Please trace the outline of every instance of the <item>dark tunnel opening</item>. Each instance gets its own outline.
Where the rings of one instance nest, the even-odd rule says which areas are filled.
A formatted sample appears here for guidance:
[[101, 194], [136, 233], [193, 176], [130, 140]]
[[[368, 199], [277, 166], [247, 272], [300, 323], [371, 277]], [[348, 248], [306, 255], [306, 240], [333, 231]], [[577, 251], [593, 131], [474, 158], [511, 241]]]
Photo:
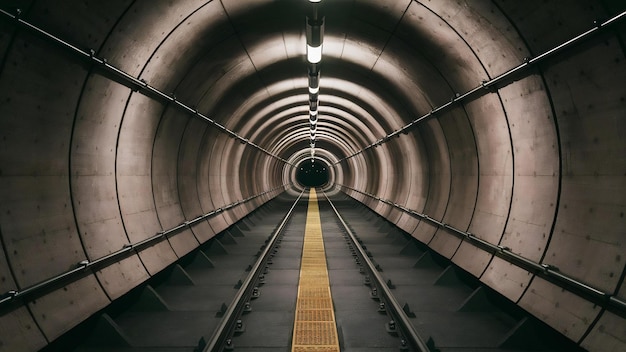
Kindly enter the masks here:
[[315, 160], [311, 161], [307, 161], [300, 164], [296, 174], [296, 178], [299, 183], [306, 187], [320, 187], [325, 185], [329, 182], [329, 178], [328, 171], [325, 164]]

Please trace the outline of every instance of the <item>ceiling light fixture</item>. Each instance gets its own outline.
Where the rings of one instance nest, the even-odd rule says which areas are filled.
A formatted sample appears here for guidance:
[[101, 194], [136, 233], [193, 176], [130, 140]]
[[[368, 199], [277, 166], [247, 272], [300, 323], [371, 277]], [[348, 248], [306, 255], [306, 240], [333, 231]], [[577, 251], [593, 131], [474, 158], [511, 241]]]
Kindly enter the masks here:
[[322, 45], [321, 45], [314, 47], [307, 44], [307, 59], [309, 63], [316, 64], [321, 62], [322, 56]]
[[324, 17], [320, 18], [317, 16], [317, 12], [316, 10], [312, 18], [307, 17], [306, 26], [307, 54], [307, 58], [309, 63], [316, 64], [320, 62], [322, 58], [322, 49], [324, 29]]
[[[322, 60], [324, 27], [324, 17], [318, 16], [318, 7], [313, 5], [311, 15], [306, 17], [306, 57], [308, 64], [308, 73], [309, 109], [311, 160], [313, 163], [315, 152], [315, 143], [317, 126], [319, 99], [319, 88], [320, 64]], [[310, 0], [311, 3], [318, 3], [322, 0]]]

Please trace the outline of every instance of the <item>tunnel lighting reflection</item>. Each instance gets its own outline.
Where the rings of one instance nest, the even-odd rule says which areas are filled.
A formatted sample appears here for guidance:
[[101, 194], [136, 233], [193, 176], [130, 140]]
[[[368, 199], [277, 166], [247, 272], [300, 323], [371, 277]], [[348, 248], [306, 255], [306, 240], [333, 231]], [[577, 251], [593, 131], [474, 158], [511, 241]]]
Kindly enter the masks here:
[[317, 3], [321, 2], [321, 0], [308, 0], [312, 3]]
[[319, 92], [319, 87], [314, 87], [316, 88], [310, 87], [309, 88], [309, 93], [312, 94], [318, 94]]
[[322, 58], [322, 45], [320, 45], [316, 47], [311, 46], [307, 44], [307, 59], [309, 63], [314, 63], [312, 64], [320, 63]]

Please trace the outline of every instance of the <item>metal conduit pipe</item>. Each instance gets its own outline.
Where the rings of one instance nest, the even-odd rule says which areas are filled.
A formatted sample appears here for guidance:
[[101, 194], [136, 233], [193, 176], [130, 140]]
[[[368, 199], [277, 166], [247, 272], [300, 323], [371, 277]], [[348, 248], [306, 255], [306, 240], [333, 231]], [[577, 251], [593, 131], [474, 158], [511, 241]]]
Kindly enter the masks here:
[[363, 192], [347, 186], [340, 185], [337, 187], [345, 188], [391, 206], [404, 212], [417, 217], [432, 224], [445, 229], [484, 250], [505, 260], [510, 263], [550, 281], [562, 288], [567, 290], [591, 301], [599, 306], [616, 312], [622, 314], [626, 314], [626, 303], [618, 298], [607, 292], [600, 290], [560, 272], [558, 268], [552, 265], [545, 263], [538, 263], [513, 252], [507, 247], [493, 244], [478, 237], [473, 233], [464, 231], [437, 220], [426, 214], [398, 205], [398, 204], [366, 192]]
[[19, 17], [21, 12], [18, 8], [16, 16], [0, 9], [0, 18], [8, 19], [12, 22], [39, 35], [43, 38], [68, 50], [78, 58], [96, 64], [96, 68], [104, 73], [103, 76], [127, 87], [148, 97], [159, 101], [166, 104], [171, 104], [183, 111], [189, 113], [241, 142], [254, 148], [292, 167], [296, 167], [286, 160], [272, 153], [246, 138], [241, 136], [236, 132], [229, 129], [198, 111], [198, 110], [178, 100], [175, 95], [166, 93], [148, 84], [146, 80], [137, 78], [118, 68], [108, 63], [106, 59], [96, 57], [93, 49], [86, 51], [60, 38], [25, 20]]
[[481, 96], [493, 89], [499, 89], [521, 78], [519, 75], [532, 66], [543, 62], [557, 54], [562, 52], [581, 42], [602, 30], [607, 28], [626, 18], [626, 11], [625, 11], [602, 22], [598, 21], [594, 21], [594, 27], [544, 52], [533, 58], [528, 57], [520, 64], [489, 80], [484, 80], [477, 86], [462, 94], [457, 93], [452, 97], [450, 101], [435, 108], [401, 128], [379, 139], [356, 152], [337, 161], [337, 164], [389, 141], [392, 138], [406, 132], [420, 123], [434, 117], [436, 114], [451, 108], [459, 104]]
[[111, 253], [107, 255], [91, 261], [87, 260], [80, 261], [75, 268], [42, 281], [21, 290], [11, 290], [3, 294], [0, 299], [0, 308], [10, 304], [21, 298], [28, 296], [36, 295], [49, 289], [60, 283], [64, 282], [77, 280], [87, 269], [98, 270], [121, 260], [134, 251], [138, 253], [145, 248], [178, 233], [182, 230], [237, 206], [263, 196], [279, 189], [284, 189], [292, 184], [289, 183], [244, 199], [240, 200], [198, 216], [188, 221], [186, 221], [174, 227], [157, 233], [149, 238], [130, 244], [124, 245], [122, 249]]

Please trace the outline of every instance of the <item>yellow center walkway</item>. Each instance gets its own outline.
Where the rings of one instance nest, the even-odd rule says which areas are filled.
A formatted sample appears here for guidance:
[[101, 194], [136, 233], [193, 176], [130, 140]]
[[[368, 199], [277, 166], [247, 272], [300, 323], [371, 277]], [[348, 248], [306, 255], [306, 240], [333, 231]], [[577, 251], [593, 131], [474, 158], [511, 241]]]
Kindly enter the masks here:
[[307, 351], [324, 352], [340, 352], [328, 273], [317, 198], [315, 190], [311, 189], [309, 199], [302, 256], [292, 344], [292, 352], [303, 352]]

